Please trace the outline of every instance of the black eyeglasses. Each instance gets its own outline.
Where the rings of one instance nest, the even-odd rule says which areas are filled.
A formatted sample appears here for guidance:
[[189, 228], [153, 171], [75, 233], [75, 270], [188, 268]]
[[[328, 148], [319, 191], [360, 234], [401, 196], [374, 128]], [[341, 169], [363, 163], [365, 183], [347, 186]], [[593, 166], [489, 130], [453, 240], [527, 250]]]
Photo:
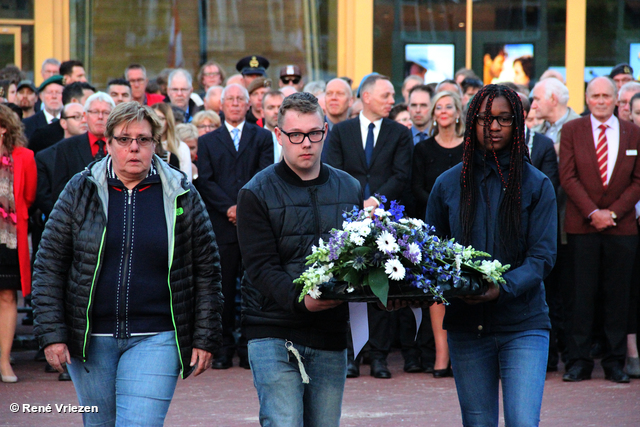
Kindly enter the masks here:
[[150, 146], [152, 144], [156, 141], [151, 137], [144, 137], [146, 136], [135, 138], [119, 136], [113, 138], [119, 146], [124, 147], [129, 147], [132, 143], [135, 140], [139, 146], [146, 147]]
[[293, 132], [289, 133], [281, 129], [279, 130], [287, 136], [292, 144], [301, 144], [307, 136], [311, 143], [316, 143], [321, 142], [325, 133], [325, 130], [318, 130], [312, 131], [308, 133], [298, 132]]
[[298, 77], [281, 77], [282, 82], [286, 84], [293, 83], [293, 84], [297, 84], [299, 83], [301, 79]]
[[506, 127], [512, 125], [515, 117], [514, 115], [506, 116], [495, 116], [487, 114], [483, 115], [478, 114], [476, 117], [476, 121], [478, 125], [483, 126], [487, 125], [490, 126], [495, 121], [493, 120], [497, 120], [499, 125]]
[[78, 121], [82, 120], [83, 116], [84, 115], [75, 115], [71, 116], [62, 116], [61, 119], [67, 119], [65, 120], [73, 119]]

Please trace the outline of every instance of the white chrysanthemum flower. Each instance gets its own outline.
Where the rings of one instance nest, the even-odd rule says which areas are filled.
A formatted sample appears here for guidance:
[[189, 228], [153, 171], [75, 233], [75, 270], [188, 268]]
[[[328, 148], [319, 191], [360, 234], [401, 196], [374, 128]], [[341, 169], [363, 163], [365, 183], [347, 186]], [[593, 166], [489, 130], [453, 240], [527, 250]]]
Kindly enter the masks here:
[[361, 246], [364, 244], [365, 240], [360, 234], [352, 233], [350, 236], [350, 241], [359, 246]]
[[379, 250], [386, 253], [395, 253], [399, 250], [399, 246], [396, 242], [396, 239], [387, 231], [383, 231], [376, 240], [377, 245]]
[[313, 286], [308, 292], [309, 295], [314, 299], [319, 299], [322, 293], [319, 289], [318, 286]]
[[400, 280], [404, 279], [406, 272], [405, 268], [400, 261], [396, 258], [392, 258], [385, 262], [385, 272], [391, 280]]

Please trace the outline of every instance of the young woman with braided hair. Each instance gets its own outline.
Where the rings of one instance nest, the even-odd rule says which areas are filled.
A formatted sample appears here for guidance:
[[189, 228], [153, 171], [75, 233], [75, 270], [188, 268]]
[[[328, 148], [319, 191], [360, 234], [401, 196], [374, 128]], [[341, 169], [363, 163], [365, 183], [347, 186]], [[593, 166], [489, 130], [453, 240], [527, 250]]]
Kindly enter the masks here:
[[497, 426], [499, 417], [499, 381], [502, 385], [505, 424], [509, 426], [538, 426], [546, 371], [550, 325], [543, 281], [555, 263], [557, 218], [554, 189], [549, 179], [531, 165], [524, 135], [524, 113], [517, 93], [502, 85], [487, 85], [475, 95], [468, 109], [464, 139], [463, 162], [444, 173], [438, 178], [430, 195], [427, 208], [427, 222], [435, 227], [439, 235], [489, 253], [503, 264], [510, 264], [511, 268], [504, 275], [507, 284], [496, 285], [489, 281], [487, 291], [482, 295], [453, 299], [446, 308], [444, 326], [447, 330], [450, 354], [464, 426]]

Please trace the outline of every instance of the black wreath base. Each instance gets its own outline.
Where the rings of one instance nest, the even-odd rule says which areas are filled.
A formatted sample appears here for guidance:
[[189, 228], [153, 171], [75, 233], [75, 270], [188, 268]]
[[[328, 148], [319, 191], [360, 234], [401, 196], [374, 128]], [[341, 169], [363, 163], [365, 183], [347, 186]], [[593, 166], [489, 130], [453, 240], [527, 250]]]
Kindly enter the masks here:
[[[379, 300], [369, 286], [353, 285], [353, 292], [346, 292], [349, 286], [348, 282], [335, 280], [331, 280], [318, 286], [321, 293], [320, 299], [331, 300], [342, 300], [350, 302], [375, 302]], [[460, 280], [454, 283], [453, 278], [447, 281], [438, 279], [437, 283], [444, 299], [449, 299], [461, 296], [480, 295], [486, 292], [488, 286], [486, 282], [482, 280], [480, 274], [466, 273], [462, 273]], [[396, 281], [390, 280], [389, 285], [388, 300], [404, 300], [413, 301], [418, 300], [437, 301], [440, 300], [429, 291], [421, 288], [418, 288], [405, 281]]]

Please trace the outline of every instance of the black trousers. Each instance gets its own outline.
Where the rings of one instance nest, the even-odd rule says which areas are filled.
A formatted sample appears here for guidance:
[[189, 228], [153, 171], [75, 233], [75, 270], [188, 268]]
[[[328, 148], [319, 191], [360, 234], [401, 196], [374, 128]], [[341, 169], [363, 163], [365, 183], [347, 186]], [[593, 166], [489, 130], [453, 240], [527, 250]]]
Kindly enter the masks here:
[[429, 308], [422, 308], [422, 321], [416, 337], [415, 315], [408, 306], [397, 311], [398, 325], [398, 330], [402, 353], [404, 360], [411, 359], [420, 360], [423, 365], [433, 365], [435, 362], [435, 342], [431, 322]]
[[235, 348], [235, 339], [233, 333], [236, 328], [236, 321], [237, 305], [236, 301], [238, 277], [240, 276], [242, 266], [241, 255], [238, 242], [227, 244], [220, 244], [219, 249], [222, 280], [222, 291], [224, 298], [224, 303], [222, 317], [222, 328], [223, 348], [220, 350], [228, 352], [231, 356]]
[[[572, 297], [571, 317], [568, 321], [568, 330], [567, 343], [569, 362], [570, 366], [579, 366], [588, 370], [593, 368], [594, 362], [589, 356], [592, 340], [593, 323], [596, 311], [601, 310], [604, 317], [604, 329], [607, 345], [601, 366], [608, 368], [617, 366], [622, 367], [625, 360], [630, 288], [632, 271], [638, 240], [638, 236], [619, 236], [594, 233], [580, 235], [574, 234], [568, 235], [574, 270], [574, 279], [570, 293]], [[599, 290], [603, 298], [597, 298]]]

